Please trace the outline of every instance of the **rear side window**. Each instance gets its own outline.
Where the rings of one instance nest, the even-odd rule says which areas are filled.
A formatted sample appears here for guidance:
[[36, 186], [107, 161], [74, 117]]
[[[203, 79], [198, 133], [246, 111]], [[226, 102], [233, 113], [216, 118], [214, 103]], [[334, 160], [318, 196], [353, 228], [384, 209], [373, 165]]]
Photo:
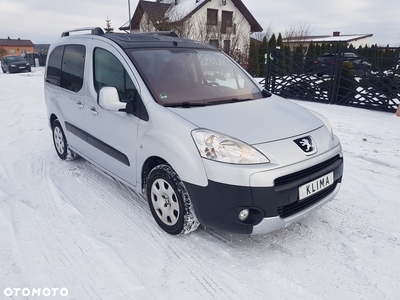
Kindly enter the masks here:
[[85, 46], [81, 45], [66, 45], [65, 47], [62, 65], [61, 72], [61, 81], [60, 86], [66, 89], [70, 90], [74, 92], [78, 92], [82, 87], [83, 83], [83, 79], [85, 58]]
[[60, 85], [60, 80], [61, 68], [62, 58], [64, 50], [64, 46], [59, 46], [55, 48], [54, 48], [49, 57], [49, 59], [47, 69], [47, 74], [46, 79], [47, 81], [56, 85]]
[[77, 93], [83, 86], [83, 81], [85, 57], [85, 46], [81, 45], [67, 45], [56, 47], [50, 54], [48, 63], [46, 80], [49, 82]]

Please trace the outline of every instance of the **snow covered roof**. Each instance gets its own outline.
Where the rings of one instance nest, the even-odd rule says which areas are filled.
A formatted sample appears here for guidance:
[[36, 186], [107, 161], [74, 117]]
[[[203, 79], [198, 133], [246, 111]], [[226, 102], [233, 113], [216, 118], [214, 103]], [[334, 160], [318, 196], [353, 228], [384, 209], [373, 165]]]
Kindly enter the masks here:
[[[184, 21], [198, 11], [201, 7], [214, 0], [162, 0], [153, 2], [140, 0], [132, 18], [132, 30], [138, 30], [140, 22], [144, 13], [148, 15], [152, 23], [154, 23], [160, 20], [165, 16], [169, 17], [171, 21]], [[232, 2], [247, 20], [251, 26], [251, 32], [261, 32], [263, 29], [241, 0], [231, 0]], [[129, 29], [129, 21], [123, 25], [118, 29], [125, 30]]]
[[287, 43], [313, 42], [317, 43], [330, 42], [351, 42], [357, 40], [366, 38], [371, 37], [374, 35], [372, 34], [350, 34], [346, 35], [335, 35], [331, 36], [329, 35], [313, 36], [295, 37], [283, 38], [283, 41]]
[[[194, 14], [197, 10], [206, 4], [209, 0], [179, 0], [177, 1], [178, 5], [171, 5], [169, 11], [168, 9], [167, 15], [170, 17], [171, 21], [179, 21], [185, 19], [189, 16]], [[165, 0], [165, 2], [169, 2], [172, 4], [176, 2], [173, 0]]]

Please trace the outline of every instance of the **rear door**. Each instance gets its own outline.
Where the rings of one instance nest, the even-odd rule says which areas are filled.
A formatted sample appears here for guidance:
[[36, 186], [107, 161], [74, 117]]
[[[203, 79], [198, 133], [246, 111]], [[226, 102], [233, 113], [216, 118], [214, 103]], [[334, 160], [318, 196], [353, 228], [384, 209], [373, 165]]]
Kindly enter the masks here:
[[81, 44], [70, 44], [68, 45], [61, 45], [54, 48], [51, 53], [49, 58], [46, 75], [46, 81], [47, 85], [46, 92], [50, 94], [49, 98], [55, 105], [57, 111], [55, 112], [64, 130], [67, 139], [71, 147], [82, 153], [86, 146], [86, 130], [87, 125], [85, 112], [86, 102], [86, 86], [84, 78], [84, 74], [86, 58], [86, 47]]

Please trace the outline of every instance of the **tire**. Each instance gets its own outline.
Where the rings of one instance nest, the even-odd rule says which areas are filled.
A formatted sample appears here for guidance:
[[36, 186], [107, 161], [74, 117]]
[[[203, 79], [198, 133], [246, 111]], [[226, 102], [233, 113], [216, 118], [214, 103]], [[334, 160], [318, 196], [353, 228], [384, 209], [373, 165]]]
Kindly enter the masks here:
[[3, 73], [6, 73], [6, 71], [2, 68]]
[[75, 152], [70, 149], [64, 133], [60, 123], [57, 119], [53, 122], [52, 127], [52, 131], [53, 141], [55, 148], [56, 151], [60, 159], [64, 160], [69, 161], [76, 159], [78, 156]]
[[163, 164], [152, 169], [149, 175], [147, 183], [147, 198], [151, 212], [158, 225], [166, 232], [172, 235], [180, 235], [187, 234], [197, 229], [200, 224], [196, 217], [190, 197], [185, 186], [175, 171], [168, 164]]

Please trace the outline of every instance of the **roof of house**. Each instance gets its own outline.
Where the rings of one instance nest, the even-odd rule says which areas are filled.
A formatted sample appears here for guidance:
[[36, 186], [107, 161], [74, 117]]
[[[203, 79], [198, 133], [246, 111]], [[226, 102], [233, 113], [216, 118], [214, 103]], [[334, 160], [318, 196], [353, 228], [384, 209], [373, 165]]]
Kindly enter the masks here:
[[349, 42], [347, 43], [361, 39], [368, 38], [373, 36], [373, 34], [349, 34], [347, 35], [338, 35], [334, 36], [330, 35], [312, 36], [295, 37], [283, 38], [283, 42], [290, 43], [312, 42], [316, 43], [331, 42]]
[[[132, 30], [138, 30], [140, 29], [139, 25], [143, 15], [146, 13], [152, 23], [155, 23], [163, 18], [171, 5], [170, 3], [162, 3], [146, 1], [140, 0], [133, 15], [132, 20]], [[129, 21], [123, 25], [118, 29], [123, 30], [129, 30]]]
[[[183, 21], [190, 17], [206, 4], [213, 0], [179, 0], [177, 5], [174, 4], [176, 0], [163, 0], [164, 3], [158, 2], [153, 2], [140, 0], [132, 18], [132, 29], [137, 30], [139, 27], [140, 22], [144, 13], [148, 15], [150, 20], [154, 23], [160, 20], [166, 15], [170, 16], [171, 21]], [[251, 27], [251, 32], [259, 32], [263, 30], [260, 25], [241, 0], [231, 0], [232, 2], [238, 9], [249, 23]], [[129, 21], [123, 25], [118, 29], [125, 30], [129, 29]]]
[[6, 39], [0, 39], [0, 45], [3, 46], [31, 46], [33, 47], [34, 45], [31, 40], [13, 39], [8, 38]]

